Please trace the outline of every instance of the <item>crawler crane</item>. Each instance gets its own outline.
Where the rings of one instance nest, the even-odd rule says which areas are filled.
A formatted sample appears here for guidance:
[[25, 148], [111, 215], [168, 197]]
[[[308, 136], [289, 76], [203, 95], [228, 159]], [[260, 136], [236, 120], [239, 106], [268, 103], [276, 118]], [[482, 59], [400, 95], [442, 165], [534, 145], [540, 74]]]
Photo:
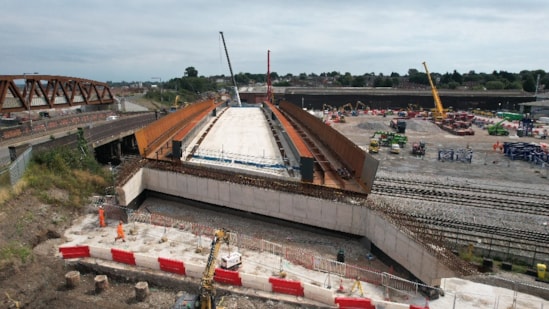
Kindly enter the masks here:
[[[214, 277], [216, 262], [222, 242], [223, 243], [229, 244], [229, 232], [223, 228], [215, 231], [213, 240], [211, 244], [210, 251], [206, 266], [204, 270], [200, 285], [200, 291], [199, 295], [191, 296], [185, 295], [184, 299], [180, 299], [180, 303], [178, 308], [201, 309], [222, 309], [221, 307], [217, 307], [214, 300], [215, 296]], [[240, 257], [239, 253], [232, 253], [236, 254]], [[225, 268], [231, 268], [230, 266]]]
[[422, 63], [425, 69], [430, 85], [435, 103], [435, 111], [433, 114], [433, 118], [436, 123], [441, 123], [443, 119], [447, 118], [446, 112], [443, 108], [438, 92], [434, 84], [429, 71], [427, 67], [426, 62]]
[[236, 99], [239, 107], [241, 107], [242, 106], [238, 90], [238, 88], [235, 77], [234, 76], [231, 64], [229, 57], [228, 50], [225, 41], [224, 37], [223, 32], [219, 31], [222, 40], [225, 52], [227, 59], [228, 65], [230, 70], [231, 76], [233, 82]]

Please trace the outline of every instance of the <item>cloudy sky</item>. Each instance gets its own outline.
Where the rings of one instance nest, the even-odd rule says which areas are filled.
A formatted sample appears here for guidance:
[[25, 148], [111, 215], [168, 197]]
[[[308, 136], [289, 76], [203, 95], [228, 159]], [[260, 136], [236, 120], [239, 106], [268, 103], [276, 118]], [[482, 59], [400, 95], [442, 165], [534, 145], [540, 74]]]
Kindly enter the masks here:
[[523, 70], [549, 69], [546, 59], [549, 54], [549, 1], [545, 0], [422, 0], [396, 0], [388, 1], [354, 0], [341, 1], [325, 0], [234, 1], [166, 0], [90, 0], [86, 1], [64, 0], [0, 0], [0, 75], [37, 71], [41, 74], [71, 76], [103, 81], [147, 81], [159, 76], [163, 81], [182, 76], [186, 68], [192, 66], [202, 75], [230, 75], [219, 31], [223, 31], [234, 73], [265, 73], [267, 69], [267, 51], [271, 49], [271, 70], [279, 75], [336, 71], [356, 75], [373, 72], [387, 75], [394, 71], [402, 75], [412, 68], [423, 71], [422, 61], [426, 61], [431, 72], [443, 73], [457, 71], [461, 73], [500, 70], [517, 73]]

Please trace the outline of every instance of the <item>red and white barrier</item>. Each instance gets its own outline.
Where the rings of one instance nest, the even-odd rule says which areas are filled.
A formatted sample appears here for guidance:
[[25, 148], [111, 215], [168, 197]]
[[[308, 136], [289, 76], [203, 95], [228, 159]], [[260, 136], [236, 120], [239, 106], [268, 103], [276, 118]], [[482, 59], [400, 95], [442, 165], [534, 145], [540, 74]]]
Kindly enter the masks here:
[[269, 281], [272, 287], [272, 292], [292, 295], [299, 296], [304, 296], [304, 289], [301, 283], [302, 282], [291, 280], [278, 278], [274, 277], [270, 277]]
[[63, 259], [68, 259], [79, 258], [90, 257], [90, 250], [89, 246], [72, 246], [68, 247], [59, 247], [59, 251], [62, 255]]
[[337, 304], [339, 308], [344, 309], [375, 309], [375, 305], [373, 304], [371, 299], [367, 298], [345, 297], [336, 297], [335, 300], [335, 304]]

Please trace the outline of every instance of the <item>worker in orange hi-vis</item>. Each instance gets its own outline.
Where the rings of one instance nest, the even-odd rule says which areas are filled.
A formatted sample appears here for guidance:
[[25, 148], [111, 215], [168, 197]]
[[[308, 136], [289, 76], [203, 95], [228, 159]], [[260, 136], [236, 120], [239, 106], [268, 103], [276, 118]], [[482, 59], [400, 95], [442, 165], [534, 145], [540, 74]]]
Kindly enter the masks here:
[[115, 239], [115, 243], [117, 239], [122, 239], [123, 242], [125, 242], [125, 235], [123, 227], [123, 222], [124, 221], [120, 220], [117, 229], [117, 237]]
[[100, 227], [106, 227], [105, 219], [105, 215], [104, 210], [102, 206], [99, 206], [99, 223]]

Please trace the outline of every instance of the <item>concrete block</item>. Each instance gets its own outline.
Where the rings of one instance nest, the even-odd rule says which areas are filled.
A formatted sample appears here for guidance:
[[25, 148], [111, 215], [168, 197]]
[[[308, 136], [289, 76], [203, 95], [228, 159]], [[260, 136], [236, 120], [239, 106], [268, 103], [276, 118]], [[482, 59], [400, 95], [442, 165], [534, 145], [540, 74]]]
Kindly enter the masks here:
[[159, 270], [160, 270], [160, 265], [158, 262], [158, 258], [156, 257], [146, 255], [138, 254], [134, 254], [136, 265], [142, 267], [150, 269]]
[[332, 306], [335, 304], [335, 298], [333, 290], [306, 283], [301, 283], [304, 288], [304, 295], [306, 299], [310, 299], [327, 305]]
[[[110, 248], [99, 247], [93, 246], [89, 246], [90, 251], [90, 255], [91, 257], [100, 259], [112, 261], [112, 256]], [[114, 241], [114, 237], [113, 235], [113, 239]]]
[[203, 273], [205, 265], [201, 265], [186, 263], [184, 260], [185, 272], [188, 277], [197, 278], [202, 278]]
[[264, 277], [250, 274], [242, 273], [240, 275], [242, 282], [242, 286], [248, 288], [259, 290], [267, 292], [271, 292], [272, 288], [270, 283], [269, 282], [268, 277]]
[[385, 301], [374, 300], [373, 299], [372, 304], [375, 305], [375, 308], [384, 309], [409, 309], [411, 305], [407, 304], [396, 303]]

